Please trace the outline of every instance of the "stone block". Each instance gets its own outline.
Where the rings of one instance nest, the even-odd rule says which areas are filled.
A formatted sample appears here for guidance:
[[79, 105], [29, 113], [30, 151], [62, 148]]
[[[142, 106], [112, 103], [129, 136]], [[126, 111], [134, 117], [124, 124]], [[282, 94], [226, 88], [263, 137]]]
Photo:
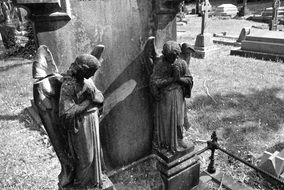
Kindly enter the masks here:
[[116, 190], [116, 189], [113, 184], [106, 175], [103, 175], [102, 178], [103, 178], [103, 182], [101, 187], [90, 187], [86, 188], [76, 187], [68, 187], [60, 188], [60, 190]]
[[201, 49], [199, 48], [209, 47], [213, 45], [214, 45], [212, 39], [212, 35], [209, 33], [203, 33], [205, 34], [201, 34], [197, 35], [195, 43], [195, 49]]
[[278, 151], [276, 151], [273, 153], [265, 152], [263, 156], [260, 164], [260, 168], [269, 173], [277, 177], [279, 177], [283, 171], [284, 167], [284, 158], [280, 156]]
[[229, 16], [233, 17], [237, 15], [238, 11], [237, 7], [235, 5], [229, 4], [223, 4], [219, 6], [218, 6], [215, 12], [215, 15], [218, 16]]
[[173, 176], [169, 177], [165, 176], [166, 175], [161, 174], [163, 180], [165, 184], [165, 190], [189, 190], [195, 187], [199, 184], [200, 162], [199, 164], [198, 162], [196, 163], [190, 167], [187, 168]]
[[195, 43], [195, 48], [194, 46], [195, 52], [196, 53], [193, 53], [192, 57], [198, 58], [202, 58], [202, 59], [219, 51], [219, 48], [213, 44], [212, 35], [208, 33], [203, 33], [205, 34], [201, 34], [197, 35]]
[[231, 50], [231, 55], [238, 55], [248, 57], [253, 57], [258, 59], [271, 60], [273, 61], [284, 60], [284, 36], [283, 32], [277, 31], [270, 31], [256, 30], [252, 32], [251, 33], [251, 34], [246, 36], [244, 41], [243, 39], [240, 49]]
[[199, 158], [192, 149], [193, 148], [189, 148], [190, 152], [186, 151], [181, 152], [177, 155], [171, 157], [175, 159], [169, 159], [168, 154], [164, 152], [157, 152], [158, 157], [157, 155], [158, 160], [157, 167], [161, 174], [161, 176], [165, 185], [165, 190], [176, 190], [181, 189], [179, 190], [191, 189], [199, 184], [199, 173], [200, 167]]
[[[270, 8], [267, 8], [263, 11], [262, 16], [265, 17], [272, 17], [273, 12], [273, 8], [272, 7], [268, 7]], [[279, 7], [278, 12], [278, 17], [283, 17], [284, 15], [284, 6], [280, 6], [282, 7]]]
[[284, 53], [284, 44], [276, 43], [258, 42], [254, 41], [250, 41], [244, 40], [243, 42], [242, 40], [241, 48], [242, 50], [246, 50], [258, 52], [269, 53], [274, 54], [278, 54], [283, 55]]

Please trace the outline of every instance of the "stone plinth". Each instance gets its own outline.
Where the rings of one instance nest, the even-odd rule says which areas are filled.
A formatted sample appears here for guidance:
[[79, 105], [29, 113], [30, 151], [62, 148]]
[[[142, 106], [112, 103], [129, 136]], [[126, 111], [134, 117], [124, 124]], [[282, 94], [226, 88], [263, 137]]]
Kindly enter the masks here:
[[231, 55], [238, 55], [248, 57], [252, 57], [260, 59], [271, 60], [277, 61], [278, 60], [284, 60], [284, 36], [283, 32], [273, 31], [257, 31], [259, 32], [254, 32], [244, 38], [246, 39], [242, 41], [240, 49], [231, 50]]
[[219, 50], [219, 48], [218, 47], [214, 45], [211, 35], [212, 34], [207, 33], [203, 34], [199, 34], [196, 39], [195, 44], [195, 48], [194, 46], [195, 52], [193, 55], [193, 57], [198, 58], [202, 58], [202, 59], [213, 54], [218, 52]]
[[237, 7], [235, 5], [229, 4], [223, 4], [219, 6], [218, 6], [216, 10], [215, 11], [215, 15], [218, 16], [226, 16], [233, 17], [237, 15], [238, 11]]
[[283, 149], [280, 153], [277, 151], [276, 151], [273, 153], [266, 151], [264, 153], [262, 157], [261, 161], [259, 165], [260, 165], [259, 167], [265, 171], [276, 177], [281, 178], [281, 175], [283, 175], [284, 167], [284, 151]]
[[[267, 17], [271, 19], [272, 17], [273, 12], [273, 8], [271, 7], [267, 8], [266, 8], [264, 12], [262, 14], [263, 17]], [[284, 17], [284, 6], [280, 6], [282, 7], [279, 7], [278, 12], [278, 18]]]
[[193, 150], [194, 148], [193, 146], [187, 150], [183, 152], [178, 153], [178, 155], [174, 155], [168, 152], [159, 151], [157, 154], [159, 159], [158, 164], [158, 170], [160, 171], [161, 175], [162, 178], [165, 185], [165, 190], [188, 190], [192, 189], [198, 185], [199, 183], [200, 167], [199, 158], [195, 153]]
[[116, 189], [113, 184], [110, 180], [106, 175], [104, 175], [102, 176], [103, 180], [101, 187], [90, 187], [86, 188], [74, 187], [70, 187], [58, 188], [61, 190], [87, 190], [85, 189], [90, 190], [116, 190]]

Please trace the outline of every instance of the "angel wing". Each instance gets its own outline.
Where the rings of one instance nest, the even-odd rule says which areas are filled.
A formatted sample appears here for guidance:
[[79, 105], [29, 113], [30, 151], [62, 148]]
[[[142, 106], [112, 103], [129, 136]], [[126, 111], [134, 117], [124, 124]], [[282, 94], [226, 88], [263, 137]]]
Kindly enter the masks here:
[[91, 55], [95, 56], [102, 64], [103, 61], [102, 54], [105, 48], [105, 46], [100, 44], [98, 46], [97, 44], [91, 53]]
[[158, 54], [155, 45], [155, 37], [152, 36], [148, 38], [144, 46], [144, 48], [142, 54], [142, 63], [144, 66], [149, 77], [150, 77], [153, 72], [154, 65], [156, 58], [157, 60]]
[[60, 161], [62, 167], [62, 171], [59, 178], [60, 183], [66, 183], [69, 178], [67, 174], [66, 170], [71, 167], [71, 161], [68, 156], [67, 132], [62, 128], [59, 117], [59, 106], [60, 90], [62, 82], [62, 75], [59, 74], [51, 52], [50, 51], [47, 46], [43, 45], [38, 48], [37, 52], [36, 57], [33, 63], [33, 71], [32, 73], [34, 80], [33, 90], [34, 102], [42, 122], [49, 137], [51, 143]]
[[35, 59], [33, 63], [33, 67], [32, 71], [33, 77], [34, 79], [38, 79], [43, 78], [49, 75], [56, 73], [58, 73], [58, 69], [53, 58], [53, 56], [49, 49], [46, 45], [42, 45], [38, 48]]

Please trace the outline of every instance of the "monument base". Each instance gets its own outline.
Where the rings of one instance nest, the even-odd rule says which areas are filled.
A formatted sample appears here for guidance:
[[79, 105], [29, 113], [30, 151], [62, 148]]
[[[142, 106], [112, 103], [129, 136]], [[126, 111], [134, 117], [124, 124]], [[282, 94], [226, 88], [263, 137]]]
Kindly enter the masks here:
[[205, 34], [201, 34], [197, 35], [195, 43], [195, 53], [193, 53], [192, 57], [199, 58], [203, 59], [208, 56], [218, 52], [220, 49], [216, 46], [214, 45], [211, 34], [207, 33], [203, 33]]
[[81, 187], [59, 187], [59, 190], [116, 190], [113, 184], [110, 180], [106, 175], [103, 175], [102, 178], [103, 178], [103, 182], [101, 187], [85, 187], [87, 188], [83, 187], [85, 188]]
[[157, 167], [161, 174], [161, 176], [165, 185], [165, 190], [190, 190], [199, 185], [200, 168], [199, 157], [195, 154], [194, 150], [193, 152], [194, 147], [193, 145], [192, 147], [182, 152], [177, 153], [180, 156], [176, 156], [176, 154], [168, 154], [170, 153], [165, 154], [165, 153], [161, 151], [157, 151], [156, 153], [158, 156], [158, 160]]
[[231, 50], [230, 55], [236, 55], [244, 57], [248, 57], [263, 60], [270, 61], [274, 61], [276, 62], [281, 60], [284, 61], [284, 55], [279, 54], [275, 54], [259, 52], [254, 51], [242, 50], [240, 47], [239, 49]]
[[283, 32], [275, 31], [255, 31], [254, 33], [247, 36], [246, 37], [241, 43], [241, 48], [239, 49], [231, 50], [231, 55], [238, 55], [246, 57], [251, 57], [259, 59], [276, 61], [280, 60], [284, 61], [284, 41]]

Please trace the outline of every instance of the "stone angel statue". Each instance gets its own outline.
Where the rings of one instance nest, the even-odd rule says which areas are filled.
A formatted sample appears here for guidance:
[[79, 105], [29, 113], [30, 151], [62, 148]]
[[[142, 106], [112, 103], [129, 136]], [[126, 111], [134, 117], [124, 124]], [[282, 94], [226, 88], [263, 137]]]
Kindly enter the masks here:
[[188, 145], [183, 141], [183, 128], [189, 128], [185, 126], [186, 112], [185, 98], [189, 98], [191, 95], [191, 89], [193, 85], [193, 80], [188, 67], [191, 54], [194, 50], [189, 45], [185, 43], [181, 45], [174, 41], [169, 41], [164, 44], [162, 51], [162, 55], [158, 55], [155, 45], [155, 37], [150, 37], [144, 47], [144, 62], [145, 66], [149, 72], [150, 78], [150, 86], [151, 92], [154, 97], [155, 104], [154, 107], [154, 149], [165, 149], [173, 153], [187, 149]]
[[104, 49], [104, 45], [99, 45], [89, 54], [83, 54], [77, 57], [70, 67], [67, 72], [63, 74], [59, 74], [52, 55], [47, 46], [43, 45], [38, 48], [36, 57], [33, 66], [33, 74], [34, 82], [33, 89], [34, 101], [39, 113], [40, 117], [60, 162], [61, 166], [61, 172], [59, 175], [59, 189], [86, 188], [101, 187], [103, 180], [101, 165], [101, 150], [99, 134], [99, 108], [103, 105], [104, 98], [102, 94], [96, 87], [91, 78], [100, 66], [102, 60], [101, 55]]

